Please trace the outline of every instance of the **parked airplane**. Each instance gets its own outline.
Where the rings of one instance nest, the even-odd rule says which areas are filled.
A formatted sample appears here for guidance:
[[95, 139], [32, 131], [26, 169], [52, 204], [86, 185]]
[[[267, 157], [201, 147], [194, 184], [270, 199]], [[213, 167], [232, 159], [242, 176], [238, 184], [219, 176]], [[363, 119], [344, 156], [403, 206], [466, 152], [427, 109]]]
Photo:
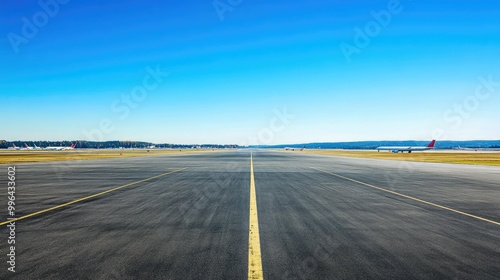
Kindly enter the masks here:
[[43, 148], [36, 146], [38, 145], [34, 144], [33, 143], [34, 147], [33, 149], [37, 150], [41, 150]]
[[71, 146], [67, 147], [57, 146], [49, 146], [43, 149], [48, 150], [59, 150], [57, 151], [64, 150], [73, 150], [75, 148], [76, 144], [72, 143]]
[[22, 150], [33, 150], [34, 148], [25, 143], [24, 142], [25, 148], [22, 148]]
[[287, 150], [293, 151], [297, 150], [302, 151], [307, 147], [305, 146], [299, 149], [300, 148], [286, 147], [285, 146], [285, 150], [289, 151]]
[[427, 146], [383, 146], [376, 148], [379, 151], [383, 150], [387, 150], [392, 152], [394, 153], [403, 152], [401, 153], [406, 152], [410, 153], [413, 151], [423, 151], [427, 150], [434, 149], [434, 147], [436, 140], [432, 140]]
[[15, 144], [12, 144], [12, 147], [9, 147], [6, 149], [11, 150], [20, 150], [21, 148], [16, 146]]

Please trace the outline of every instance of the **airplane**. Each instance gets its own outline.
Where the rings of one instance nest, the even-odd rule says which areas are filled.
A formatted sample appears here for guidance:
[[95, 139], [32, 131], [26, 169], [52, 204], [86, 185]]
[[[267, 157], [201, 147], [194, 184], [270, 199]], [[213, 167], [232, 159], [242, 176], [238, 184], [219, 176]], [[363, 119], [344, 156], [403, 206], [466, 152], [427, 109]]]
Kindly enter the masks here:
[[15, 144], [12, 144], [12, 147], [8, 147], [9, 150], [20, 150], [21, 148], [16, 146]]
[[24, 142], [25, 148], [22, 148], [22, 150], [33, 150], [34, 148], [25, 143]]
[[305, 146], [299, 149], [300, 148], [297, 148], [285, 147], [284, 149], [288, 151], [288, 150], [293, 151], [297, 150], [302, 151], [307, 147]]
[[42, 148], [37, 146], [38, 145], [34, 144], [33, 143], [34, 147], [33, 149], [38, 150], [42, 150]]
[[392, 152], [395, 153], [402, 152], [400, 153], [406, 152], [410, 153], [413, 151], [423, 151], [433, 149], [436, 142], [436, 140], [432, 140], [427, 146], [385, 146], [377, 147], [376, 149], [378, 152], [382, 150], [387, 150]]
[[67, 147], [57, 146], [49, 146], [43, 149], [48, 150], [55, 150], [59, 151], [64, 150], [73, 150], [75, 148], [76, 144], [72, 143], [71, 146]]

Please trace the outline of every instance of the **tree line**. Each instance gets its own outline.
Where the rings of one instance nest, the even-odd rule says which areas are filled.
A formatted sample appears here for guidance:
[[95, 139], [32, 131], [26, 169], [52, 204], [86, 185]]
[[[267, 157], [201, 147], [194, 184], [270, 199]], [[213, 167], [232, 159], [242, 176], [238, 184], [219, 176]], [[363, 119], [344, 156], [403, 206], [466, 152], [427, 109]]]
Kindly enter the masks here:
[[53, 146], [69, 147], [73, 144], [76, 144], [76, 148], [87, 149], [143, 149], [153, 148], [189, 149], [194, 148], [203, 149], [215, 149], [234, 148], [238, 148], [238, 145], [203, 144], [173, 144], [167, 143], [161, 144], [157, 144], [149, 142], [135, 141], [104, 141], [104, 142], [76, 140], [72, 141], [68, 140], [60, 141], [12, 141], [0, 140], [0, 149], [6, 149], [14, 145], [17, 147], [24, 148], [27, 146], [34, 147], [36, 146], [42, 148]]

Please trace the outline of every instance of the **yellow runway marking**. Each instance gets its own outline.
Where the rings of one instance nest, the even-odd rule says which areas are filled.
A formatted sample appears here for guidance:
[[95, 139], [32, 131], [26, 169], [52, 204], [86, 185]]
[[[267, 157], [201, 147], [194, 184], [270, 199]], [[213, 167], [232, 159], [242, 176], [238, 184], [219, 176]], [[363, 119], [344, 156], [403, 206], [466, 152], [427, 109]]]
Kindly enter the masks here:
[[49, 208], [36, 212], [14, 219], [3, 222], [0, 223], [0, 227], [1, 226], [14, 222], [25, 219], [45, 213], [51, 211], [71, 205], [80, 202], [93, 198], [115, 191], [121, 189], [157, 178], [164, 176], [184, 170], [188, 168], [183, 168], [165, 173], [151, 177], [138, 181], [130, 183], [117, 187], [101, 192], [88, 196], [78, 199], [62, 204]]
[[415, 201], [425, 204], [449, 211], [466, 216], [479, 220], [487, 222], [496, 225], [500, 225], [500, 222], [498, 222], [484, 218], [464, 212], [447, 207], [420, 199], [393, 191], [379, 187], [359, 181], [340, 175], [334, 173], [311, 167], [313, 169], [350, 181], [375, 189], [402, 197]]
[[249, 229], [248, 270], [248, 279], [263, 279], [262, 260], [261, 261], [260, 241], [258, 219], [257, 205], [256, 196], [254, 175], [253, 162], [253, 157], [251, 153], [250, 166], [250, 208]]

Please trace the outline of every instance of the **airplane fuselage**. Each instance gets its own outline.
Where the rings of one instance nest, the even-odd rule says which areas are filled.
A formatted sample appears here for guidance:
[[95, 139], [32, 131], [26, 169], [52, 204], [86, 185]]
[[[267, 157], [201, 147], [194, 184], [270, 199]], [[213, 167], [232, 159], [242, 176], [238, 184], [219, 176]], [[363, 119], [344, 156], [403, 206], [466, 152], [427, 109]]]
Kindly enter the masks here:
[[394, 153], [405, 152], [411, 153], [413, 151], [422, 151], [434, 149], [435, 141], [436, 140], [432, 140], [427, 146], [385, 146], [377, 147], [376, 150], [379, 151], [390, 151]]
[[387, 146], [385, 147], [378, 147], [377, 150], [379, 151], [383, 151], [385, 150], [390, 151], [395, 153], [402, 152], [407, 152], [411, 153], [413, 151], [422, 151], [429, 150], [432, 148], [422, 147], [403, 146]]

